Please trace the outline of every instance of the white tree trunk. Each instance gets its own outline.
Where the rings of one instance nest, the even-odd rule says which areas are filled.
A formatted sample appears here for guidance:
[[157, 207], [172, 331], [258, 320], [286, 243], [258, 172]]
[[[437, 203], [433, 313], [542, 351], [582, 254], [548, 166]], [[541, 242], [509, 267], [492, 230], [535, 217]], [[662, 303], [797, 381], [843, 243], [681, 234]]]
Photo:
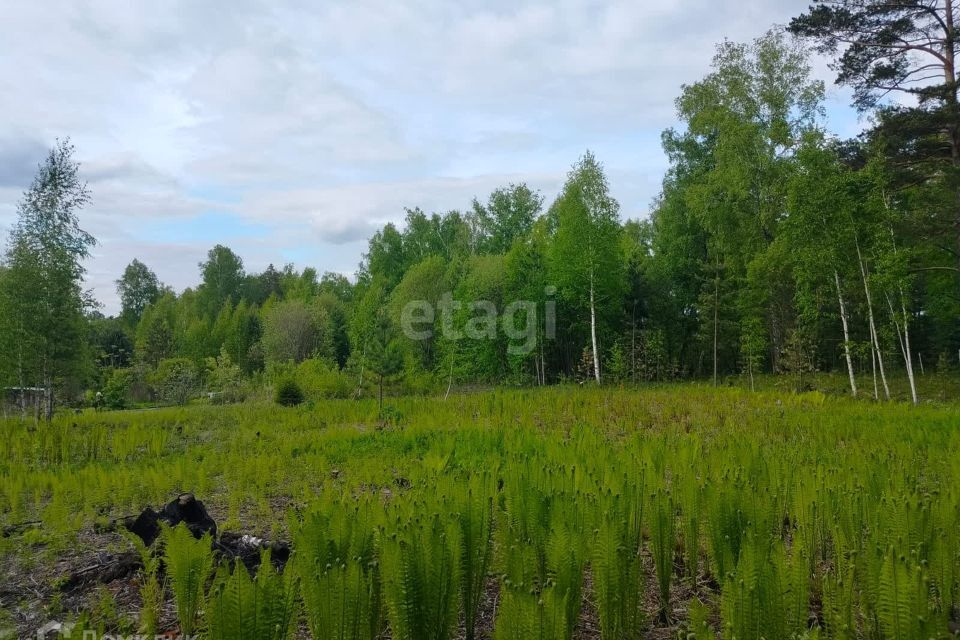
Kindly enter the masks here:
[[908, 319], [906, 309], [901, 290], [901, 307], [903, 318], [903, 326], [902, 330], [895, 311], [889, 296], [887, 296], [887, 301], [894, 323], [906, 368], [911, 391], [911, 395], [913, 404], [918, 404], [918, 397], [916, 389], [914, 373], [912, 365], [912, 356], [910, 348], [909, 339]]
[[364, 342], [361, 354], [361, 365], [359, 375], [359, 380], [357, 389], [355, 395], [356, 399], [360, 397], [362, 392], [363, 382], [364, 369], [365, 365], [365, 349], [366, 343]]
[[[719, 297], [719, 270], [715, 276], [715, 290], [713, 328], [713, 386], [717, 386], [718, 382], [718, 319]], [[719, 269], [719, 263], [717, 268]]]
[[17, 348], [18, 350], [18, 380], [20, 388], [20, 400], [21, 416], [24, 421], [27, 417], [27, 408], [25, 390], [24, 391], [26, 385], [25, 381], [23, 359], [23, 334], [21, 330], [18, 334]]
[[852, 361], [848, 321], [845, 302], [842, 293], [841, 283], [838, 272], [835, 269], [834, 273], [840, 311], [844, 336], [844, 351], [848, 372], [852, 396], [857, 397], [858, 393]]
[[444, 398], [444, 402], [448, 399], [452, 386], [453, 375], [454, 369], [454, 361], [452, 357], [451, 360], [450, 371], [448, 385]]
[[871, 295], [869, 287], [867, 272], [863, 260], [859, 245], [857, 241], [857, 247], [858, 260], [862, 277], [868, 310], [868, 315], [870, 335], [874, 350], [886, 399], [890, 400], [890, 394], [889, 387], [885, 373], [885, 369], [876, 329]]
[[904, 320], [904, 326], [905, 358], [909, 382], [911, 389], [912, 401], [915, 406], [919, 403], [918, 394], [916, 388], [914, 372], [912, 364], [912, 359], [909, 334], [908, 319], [906, 308], [901, 291], [901, 308]]
[[[902, 286], [898, 286], [903, 317], [903, 337], [901, 340], [901, 346], [908, 375], [912, 399], [914, 405], [918, 404], [918, 395], [916, 389], [909, 338], [909, 322], [906, 308], [904, 291]], [[900, 333], [899, 323], [896, 320], [896, 314], [893, 309], [889, 296], [887, 296], [888, 303], [899, 337]], [[893, 249], [895, 254], [897, 253], [896, 243], [896, 239], [892, 226], [890, 232]], [[921, 358], [921, 372], [923, 367]], [[948, 9], [950, 4], [948, 0]]]
[[592, 266], [590, 272], [590, 289], [589, 293], [590, 297], [591, 333], [593, 356], [594, 370], [596, 382], [600, 385], [601, 381], [600, 362], [598, 349], [596, 327], [595, 301], [594, 280], [594, 274]]

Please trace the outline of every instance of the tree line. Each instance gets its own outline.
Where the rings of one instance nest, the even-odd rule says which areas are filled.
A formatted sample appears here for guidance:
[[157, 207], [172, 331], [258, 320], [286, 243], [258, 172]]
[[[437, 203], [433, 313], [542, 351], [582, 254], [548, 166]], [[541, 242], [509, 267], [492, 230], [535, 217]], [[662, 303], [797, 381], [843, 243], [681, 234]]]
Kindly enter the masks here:
[[[550, 203], [525, 184], [508, 184], [462, 210], [434, 213], [408, 208], [403, 225], [387, 224], [371, 238], [355, 278], [286, 266], [248, 274], [239, 255], [218, 244], [199, 265], [200, 284], [178, 294], [161, 283], [150, 267], [135, 259], [116, 282], [123, 310], [115, 317], [102, 316], [82, 287], [83, 263], [95, 241], [80, 228], [77, 213], [90, 200], [68, 142], [57, 143], [21, 201], [0, 274], [0, 375], [5, 388], [42, 388], [46, 413], [52, 410], [54, 388], [66, 399], [97, 389], [115, 406], [137, 399], [184, 401], [201, 388], [227, 400], [280, 380], [297, 379], [319, 395], [352, 396], [394, 387], [424, 392], [472, 384], [547, 384], [560, 381], [631, 382], [744, 375], [844, 370], [852, 393], [889, 399], [892, 372], [905, 374], [916, 402], [916, 368], [956, 368], [960, 345], [960, 121], [954, 60], [956, 44], [952, 3], [927, 0], [893, 3], [848, 0], [818, 3], [788, 25], [748, 43], [722, 42], [704, 79], [683, 87], [676, 101], [678, 125], [661, 136], [670, 165], [648, 220], [623, 220], [601, 163], [589, 150], [573, 165], [558, 196]], [[852, 87], [856, 106], [872, 119], [867, 131], [851, 141], [832, 136], [825, 125], [824, 86], [810, 74], [809, 46], [834, 56], [839, 81]], [[528, 301], [537, 312], [519, 318], [518, 332], [490, 330], [489, 309], [506, 309], [513, 301]], [[424, 331], [414, 339], [403, 328], [403, 313], [415, 301], [451, 312], [417, 318]], [[907, 103], [882, 100], [896, 91], [911, 96]]]

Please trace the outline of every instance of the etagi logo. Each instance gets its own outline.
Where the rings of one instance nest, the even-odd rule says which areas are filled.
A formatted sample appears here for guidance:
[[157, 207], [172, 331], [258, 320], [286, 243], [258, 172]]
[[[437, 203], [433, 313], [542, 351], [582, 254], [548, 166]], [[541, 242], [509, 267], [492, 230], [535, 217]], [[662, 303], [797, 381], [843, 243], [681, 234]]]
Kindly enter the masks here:
[[[494, 302], [487, 300], [462, 301], [453, 299], [452, 294], [447, 291], [435, 304], [425, 300], [413, 300], [406, 303], [400, 313], [400, 328], [407, 338], [420, 341], [432, 339], [437, 332], [445, 339], [455, 341], [464, 339], [477, 340], [495, 340], [500, 332], [508, 339], [507, 352], [512, 355], [530, 355], [538, 345], [538, 338], [554, 339], [556, 330], [556, 287], [549, 286], [544, 289], [545, 298], [540, 304], [530, 300], [515, 300], [505, 305], [501, 313]], [[542, 303], [543, 310], [542, 323], [539, 315], [539, 308]]]

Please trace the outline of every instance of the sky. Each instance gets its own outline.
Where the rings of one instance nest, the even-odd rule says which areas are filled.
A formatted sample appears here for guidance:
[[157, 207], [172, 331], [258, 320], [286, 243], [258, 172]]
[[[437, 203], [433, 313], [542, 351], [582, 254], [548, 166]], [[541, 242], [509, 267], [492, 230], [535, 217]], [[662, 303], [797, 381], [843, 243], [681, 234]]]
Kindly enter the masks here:
[[[724, 39], [748, 41], [805, 10], [803, 0], [509, 1], [394, 0], [230, 2], [3, 1], [0, 29], [0, 237], [5, 238], [16, 218], [16, 204], [55, 139], [70, 136], [93, 200], [80, 214], [81, 226], [100, 241], [87, 263], [87, 282], [108, 315], [120, 309], [114, 282], [133, 258], [141, 259], [177, 291], [199, 282], [198, 264], [214, 244], [226, 244], [243, 258], [248, 273], [289, 263], [353, 275], [372, 234], [387, 222], [402, 222], [405, 206], [429, 212], [468, 208], [472, 200], [508, 183], [526, 182], [552, 201], [572, 164], [588, 148], [603, 162], [625, 219], [647, 216], [667, 165], [660, 146], [660, 132], [676, 124], [674, 101], [683, 86], [707, 75], [715, 45]], [[824, 60], [814, 59], [814, 74], [826, 82], [828, 128], [841, 136], [854, 135], [863, 126]]]

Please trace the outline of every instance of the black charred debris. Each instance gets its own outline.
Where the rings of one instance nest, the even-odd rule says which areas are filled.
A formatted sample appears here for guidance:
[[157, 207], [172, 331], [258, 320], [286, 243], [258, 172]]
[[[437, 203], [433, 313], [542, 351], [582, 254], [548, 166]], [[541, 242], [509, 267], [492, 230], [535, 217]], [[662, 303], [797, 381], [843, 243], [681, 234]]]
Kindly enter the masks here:
[[[111, 521], [107, 529], [121, 526], [140, 538], [146, 547], [151, 547], [161, 534], [161, 524], [174, 527], [183, 523], [197, 540], [209, 533], [211, 539], [212, 548], [220, 560], [240, 560], [251, 573], [256, 570], [261, 560], [261, 553], [265, 550], [270, 550], [271, 563], [281, 569], [290, 557], [290, 546], [287, 542], [265, 540], [251, 535], [229, 532], [218, 533], [217, 524], [207, 511], [202, 501], [196, 499], [192, 493], [182, 493], [157, 511], [150, 507], [145, 508], [138, 516], [131, 516]], [[136, 551], [105, 556], [101, 553], [96, 564], [71, 574], [61, 585], [62, 590], [69, 591], [86, 584], [98, 582], [107, 583], [130, 574], [143, 567]]]

